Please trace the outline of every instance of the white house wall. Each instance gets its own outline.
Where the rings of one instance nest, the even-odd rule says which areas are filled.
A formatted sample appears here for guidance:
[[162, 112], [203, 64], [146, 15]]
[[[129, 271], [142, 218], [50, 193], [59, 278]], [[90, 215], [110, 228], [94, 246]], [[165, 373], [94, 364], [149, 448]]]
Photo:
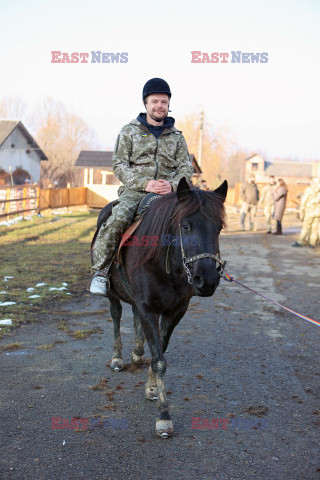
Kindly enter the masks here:
[[[37, 183], [40, 179], [40, 174], [41, 170], [40, 163], [40, 158], [35, 150], [31, 150], [32, 146], [28, 144], [26, 139], [17, 127], [9, 136], [0, 147], [0, 168], [2, 168], [8, 173], [10, 165], [13, 173], [18, 168], [22, 168], [28, 172], [31, 176], [32, 182]], [[25, 152], [30, 148], [30, 154]], [[11, 148], [12, 144], [14, 144], [15, 148]]]

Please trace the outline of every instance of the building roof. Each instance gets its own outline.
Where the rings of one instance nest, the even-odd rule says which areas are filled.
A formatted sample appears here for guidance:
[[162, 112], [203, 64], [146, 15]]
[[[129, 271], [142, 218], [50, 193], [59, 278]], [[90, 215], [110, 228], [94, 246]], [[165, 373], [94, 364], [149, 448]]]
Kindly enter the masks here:
[[263, 161], [263, 157], [262, 159], [261, 155], [255, 153], [255, 154], [252, 155], [246, 158], [246, 161], [250, 160], [255, 157], [259, 157], [259, 159]]
[[292, 177], [312, 177], [312, 163], [284, 162], [279, 162], [273, 161], [275, 162], [265, 162], [265, 168], [264, 173], [267, 175], [273, 175], [279, 177], [279, 176]]
[[36, 141], [35, 141], [31, 135], [24, 126], [21, 121], [9, 120], [0, 120], [0, 147], [13, 131], [17, 128], [19, 129], [26, 139], [28, 144], [30, 145], [30, 150], [35, 150], [41, 160], [48, 160], [47, 156], [44, 153], [40, 148]]
[[[107, 151], [81, 151], [77, 160], [75, 164], [76, 167], [97, 168], [102, 168], [111, 167], [112, 169], [112, 164], [113, 152]], [[202, 173], [201, 169], [196, 160], [194, 155], [190, 153], [190, 158], [194, 167], [195, 173]]]
[[77, 160], [75, 164], [76, 167], [91, 167], [101, 168], [112, 167], [112, 162], [113, 152], [107, 151], [81, 151]]

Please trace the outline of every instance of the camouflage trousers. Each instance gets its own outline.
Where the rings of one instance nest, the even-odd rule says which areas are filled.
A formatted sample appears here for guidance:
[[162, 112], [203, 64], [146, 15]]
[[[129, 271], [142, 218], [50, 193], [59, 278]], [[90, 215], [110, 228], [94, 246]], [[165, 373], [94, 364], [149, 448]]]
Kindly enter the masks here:
[[310, 215], [306, 214], [304, 218], [303, 223], [302, 229], [300, 233], [298, 242], [301, 244], [306, 240], [308, 240], [310, 244], [311, 245], [315, 246], [316, 245], [319, 233], [319, 229], [320, 219], [319, 217], [311, 217]]
[[271, 229], [272, 220], [272, 216], [274, 211], [274, 207], [273, 205], [271, 206], [269, 205], [264, 207], [264, 212], [266, 223], [268, 228]]
[[112, 214], [101, 227], [97, 236], [95, 243], [93, 247], [92, 256], [93, 261], [92, 268], [93, 271], [104, 271], [105, 274], [109, 269], [116, 254], [118, 246], [125, 229], [129, 227], [136, 213], [137, 208], [141, 199], [148, 193], [129, 190], [125, 190], [119, 197], [119, 203], [112, 208]]
[[256, 216], [257, 210], [257, 205], [244, 202], [243, 201], [241, 208], [240, 213], [241, 211], [241, 226], [243, 230], [245, 227], [245, 219], [247, 214], [249, 215], [250, 229], [253, 230], [254, 228], [254, 221]]

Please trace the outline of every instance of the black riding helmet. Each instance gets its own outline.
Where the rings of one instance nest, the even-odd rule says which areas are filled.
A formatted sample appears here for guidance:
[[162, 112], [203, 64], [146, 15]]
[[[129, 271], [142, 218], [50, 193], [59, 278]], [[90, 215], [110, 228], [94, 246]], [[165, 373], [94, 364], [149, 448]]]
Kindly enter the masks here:
[[164, 80], [160, 78], [154, 78], [147, 81], [143, 88], [143, 92], [142, 96], [144, 101], [147, 96], [151, 94], [161, 93], [163, 94], [167, 94], [171, 99], [171, 93], [170, 88], [167, 82]]

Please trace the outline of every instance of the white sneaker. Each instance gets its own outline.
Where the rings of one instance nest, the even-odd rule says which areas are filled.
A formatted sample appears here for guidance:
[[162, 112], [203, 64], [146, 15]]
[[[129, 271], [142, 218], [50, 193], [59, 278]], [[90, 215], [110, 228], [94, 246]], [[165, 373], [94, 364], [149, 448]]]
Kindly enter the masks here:
[[91, 282], [90, 289], [90, 293], [100, 295], [106, 296], [108, 292], [109, 282], [108, 278], [107, 278], [103, 276], [96, 275], [98, 276], [94, 276]]

